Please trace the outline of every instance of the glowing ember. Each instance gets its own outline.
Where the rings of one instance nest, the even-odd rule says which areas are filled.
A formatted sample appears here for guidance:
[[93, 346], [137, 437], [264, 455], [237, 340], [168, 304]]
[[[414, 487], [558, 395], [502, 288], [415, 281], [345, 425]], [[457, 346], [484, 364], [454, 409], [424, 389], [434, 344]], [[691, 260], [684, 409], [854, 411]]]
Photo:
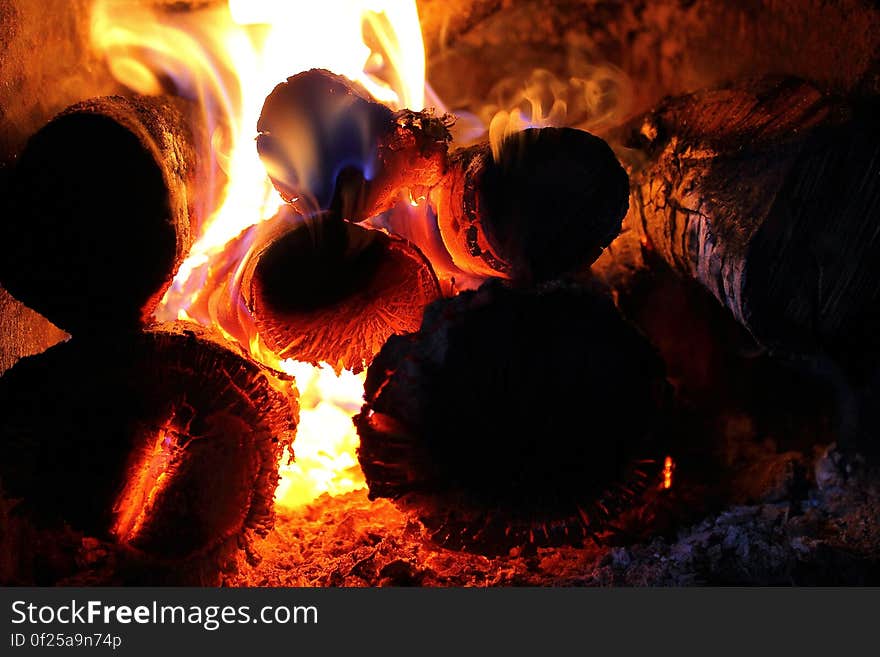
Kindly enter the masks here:
[[662, 485], [663, 489], [669, 489], [672, 487], [673, 479], [673, 473], [675, 466], [674, 459], [670, 456], [666, 456], [662, 473], [663, 477]]
[[198, 102], [210, 127], [216, 167], [228, 177], [222, 198], [199, 198], [195, 209], [201, 234], [156, 314], [158, 320], [188, 319], [216, 329], [245, 348], [260, 362], [295, 375], [301, 392], [301, 420], [295, 445], [297, 463], [284, 466], [276, 500], [287, 507], [307, 502], [325, 492], [336, 495], [365, 485], [356, 460], [357, 436], [350, 417], [360, 408], [364, 381], [347, 371], [336, 377], [330, 369], [283, 361], [266, 349], [241, 298], [238, 281], [258, 230], [248, 232], [245, 239], [232, 240], [250, 227], [274, 216], [281, 202], [269, 182], [254, 145], [257, 121], [264, 99], [274, 86], [288, 77], [311, 68], [325, 68], [359, 82], [378, 99], [394, 108], [422, 109], [425, 95], [424, 50], [415, 0], [324, 0], [312, 3], [293, 3], [286, 0], [230, 0], [228, 6], [213, 6], [189, 12], [152, 10], [139, 4], [97, 0], [93, 15], [91, 36], [96, 47], [104, 53], [117, 79], [135, 92], [145, 94], [169, 92]]
[[153, 501], [167, 482], [170, 469], [177, 449], [176, 442], [172, 437], [176, 432], [169, 426], [165, 426], [157, 432], [152, 449], [146, 448], [135, 468], [135, 476], [128, 481], [114, 508], [116, 520], [111, 532], [124, 542], [130, 542], [137, 537]]

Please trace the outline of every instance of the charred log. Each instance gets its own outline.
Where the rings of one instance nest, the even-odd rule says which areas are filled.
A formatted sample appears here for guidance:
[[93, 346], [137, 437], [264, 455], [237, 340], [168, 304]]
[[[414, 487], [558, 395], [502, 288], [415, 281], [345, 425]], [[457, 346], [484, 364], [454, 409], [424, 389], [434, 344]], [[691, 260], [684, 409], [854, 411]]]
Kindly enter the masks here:
[[197, 219], [196, 197], [207, 203], [212, 191], [204, 172], [210, 160], [206, 133], [201, 129], [197, 112], [184, 102], [153, 97], [103, 97], [76, 105], [59, 115], [30, 139], [12, 175], [10, 202], [0, 228], [6, 248], [0, 269], [3, 283], [13, 295], [74, 335], [107, 327], [133, 327], [148, 317], [164, 293], [195, 238]]
[[302, 212], [312, 214], [330, 209], [332, 205], [340, 216], [358, 223], [390, 208], [398, 201], [402, 190], [413, 189], [416, 194], [436, 184], [445, 170], [449, 134], [448, 119], [435, 117], [430, 112], [394, 111], [371, 98], [367, 92], [347, 79], [321, 69], [313, 69], [289, 78], [275, 88], [265, 101], [258, 124], [257, 146], [272, 182], [286, 202], [295, 203]]
[[670, 99], [642, 121], [636, 141], [649, 157], [649, 164], [633, 175], [632, 227], [645, 245], [682, 274], [692, 277], [706, 287], [761, 344], [788, 349], [833, 350], [871, 336], [880, 321], [880, 233], [875, 229], [880, 205], [880, 143], [877, 119], [797, 81], [777, 79]]
[[496, 159], [488, 143], [457, 151], [452, 154], [448, 174], [439, 188], [431, 196], [436, 199], [439, 228], [445, 244], [457, 266], [472, 274], [509, 278], [526, 282], [549, 280], [589, 265], [618, 234], [628, 206], [628, 178], [609, 146], [601, 139], [584, 131], [565, 128], [527, 129], [506, 138]]
[[392, 334], [412, 332], [418, 328], [425, 306], [440, 296], [439, 285], [429, 263], [417, 249], [405, 241], [374, 230], [369, 230], [323, 215], [291, 229], [284, 226], [279, 236], [267, 238], [265, 248], [256, 252], [250, 261], [242, 281], [242, 289], [260, 334], [268, 347], [280, 357], [315, 363], [325, 362], [337, 369], [362, 370]]
[[589, 288], [558, 286], [541, 291], [511, 290], [494, 280], [478, 290], [435, 303], [427, 310], [420, 332], [391, 338], [368, 369], [363, 410], [355, 419], [361, 439], [359, 457], [372, 497], [387, 497], [416, 512], [439, 543], [490, 552], [527, 544], [577, 544], [608, 531], [610, 520], [648, 484], [663, 461], [663, 419], [669, 392], [660, 358], [636, 330], [624, 321], [608, 297]]
[[6, 494], [23, 499], [22, 509], [37, 523], [48, 528], [67, 525], [95, 538], [110, 541], [163, 564], [217, 558], [218, 551], [235, 548], [252, 533], [264, 533], [271, 526], [278, 465], [284, 449], [293, 439], [298, 413], [294, 387], [211, 340], [196, 325], [178, 324], [153, 329], [126, 339], [85, 342], [76, 339], [21, 361], [0, 379], [0, 399], [5, 410], [0, 425], [3, 448], [2, 479]]

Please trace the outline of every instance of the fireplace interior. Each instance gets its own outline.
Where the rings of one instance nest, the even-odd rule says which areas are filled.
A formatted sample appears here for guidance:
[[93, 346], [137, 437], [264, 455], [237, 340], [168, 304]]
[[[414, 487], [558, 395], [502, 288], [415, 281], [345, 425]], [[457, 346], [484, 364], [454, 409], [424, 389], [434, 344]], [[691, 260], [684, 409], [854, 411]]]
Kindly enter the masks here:
[[0, 583], [7, 585], [470, 586], [877, 585], [880, 575], [880, 7], [869, 0], [485, 0], [294, 3], [268, 0], [0, 0], [0, 445]]

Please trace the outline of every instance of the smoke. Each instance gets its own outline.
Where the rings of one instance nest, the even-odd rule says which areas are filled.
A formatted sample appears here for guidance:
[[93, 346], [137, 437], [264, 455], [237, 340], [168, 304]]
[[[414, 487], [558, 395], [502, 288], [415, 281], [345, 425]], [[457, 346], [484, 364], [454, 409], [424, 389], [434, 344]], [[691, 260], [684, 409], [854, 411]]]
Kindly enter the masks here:
[[572, 127], [599, 134], [618, 125], [625, 118], [632, 101], [632, 87], [629, 79], [622, 71], [608, 64], [592, 65], [580, 63], [577, 75], [559, 76], [546, 69], [534, 69], [523, 81], [508, 77], [497, 83], [489, 93], [489, 101], [480, 109], [479, 116], [488, 127], [489, 138], [496, 160], [502, 141], [511, 134], [531, 127]]

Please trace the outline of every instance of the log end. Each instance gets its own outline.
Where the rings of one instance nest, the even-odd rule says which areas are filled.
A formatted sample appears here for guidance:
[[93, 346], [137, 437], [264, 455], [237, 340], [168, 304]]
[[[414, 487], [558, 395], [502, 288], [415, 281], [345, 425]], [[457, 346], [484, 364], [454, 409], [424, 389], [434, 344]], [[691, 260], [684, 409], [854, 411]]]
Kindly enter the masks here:
[[610, 299], [589, 289], [562, 285], [537, 292], [509, 289], [493, 281], [480, 289], [432, 304], [418, 333], [391, 338], [369, 368], [365, 389], [365, 405], [355, 421], [361, 438], [359, 457], [372, 497], [388, 497], [413, 510], [442, 545], [493, 552], [524, 544], [576, 544], [607, 530], [609, 520], [633, 498], [663, 460], [660, 436], [669, 392], [660, 358], [636, 330], [621, 318]]
[[526, 283], [550, 280], [589, 266], [618, 234], [629, 204], [629, 184], [627, 174], [606, 142], [588, 132], [567, 128], [526, 129], [510, 136], [502, 143], [498, 159], [494, 158], [488, 144], [454, 153], [449, 176], [441, 195], [438, 221], [445, 242], [457, 265], [468, 271], [509, 278]]
[[314, 69], [291, 77], [276, 87], [265, 101], [258, 124], [257, 148], [274, 186], [286, 202], [294, 204], [302, 214], [311, 215], [330, 210], [347, 220], [361, 222], [391, 208], [407, 188], [417, 196], [437, 184], [445, 171], [451, 121], [449, 116], [436, 116], [430, 111], [417, 112], [406, 110], [395, 112], [375, 100], [355, 82], [321, 69]]
[[363, 178], [370, 178], [378, 167], [377, 140], [394, 125], [392, 110], [370, 98], [367, 92], [347, 79], [322, 69], [312, 69], [289, 78], [275, 87], [265, 100], [258, 122], [257, 149], [273, 184], [286, 202], [296, 203], [309, 214], [329, 209], [337, 194], [337, 178], [347, 169], [355, 170]]
[[[4, 286], [16, 297], [73, 335], [94, 331], [110, 325], [129, 329], [148, 318], [172, 280], [193, 239], [185, 187], [188, 175], [169, 161], [153, 133], [176, 139], [158, 111], [145, 108], [135, 99], [107, 98], [72, 107], [31, 137], [15, 167], [9, 187], [8, 205], [0, 227], [5, 247], [0, 273]], [[175, 147], [183, 149], [188, 140], [181, 138]], [[179, 157], [194, 159], [192, 152]]]
[[439, 285], [428, 261], [409, 243], [381, 232], [320, 218], [295, 228], [273, 242], [258, 255], [251, 279], [242, 282], [259, 334], [278, 357], [314, 363], [325, 362], [336, 368], [360, 372], [391, 335], [417, 330], [425, 306], [440, 296]]
[[23, 509], [42, 527], [67, 525], [97, 539], [106, 540], [165, 563], [196, 559], [231, 541], [243, 540], [251, 533], [265, 533], [271, 527], [278, 465], [285, 448], [292, 442], [298, 417], [294, 386], [220, 346], [195, 325], [174, 324], [121, 339], [92, 343], [75, 339], [20, 362], [0, 379], [0, 394], [5, 412], [0, 425], [4, 455], [2, 473], [5, 492], [23, 500]]

